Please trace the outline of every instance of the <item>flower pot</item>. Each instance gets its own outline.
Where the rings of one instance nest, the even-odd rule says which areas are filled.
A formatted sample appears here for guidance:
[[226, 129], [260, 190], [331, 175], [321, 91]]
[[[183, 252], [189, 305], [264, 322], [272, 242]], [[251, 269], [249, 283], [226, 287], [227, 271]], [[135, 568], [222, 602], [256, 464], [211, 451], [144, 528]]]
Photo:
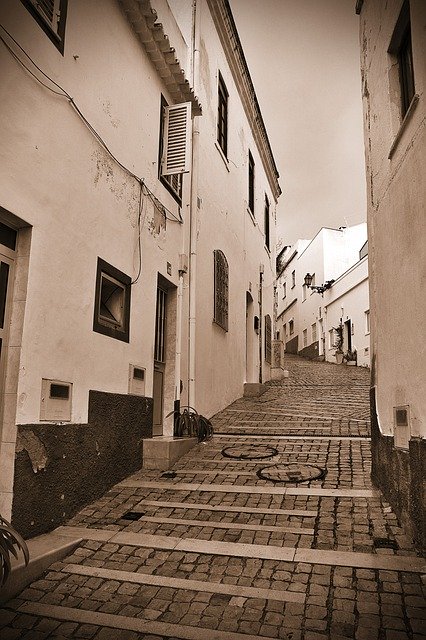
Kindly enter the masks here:
[[335, 352], [336, 362], [338, 364], [342, 364], [343, 360], [343, 352], [337, 352], [337, 351]]

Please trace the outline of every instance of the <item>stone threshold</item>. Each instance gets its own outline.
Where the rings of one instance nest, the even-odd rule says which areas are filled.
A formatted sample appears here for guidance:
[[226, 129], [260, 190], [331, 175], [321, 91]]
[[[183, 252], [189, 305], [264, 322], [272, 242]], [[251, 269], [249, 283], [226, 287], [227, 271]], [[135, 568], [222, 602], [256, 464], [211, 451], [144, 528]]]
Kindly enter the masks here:
[[113, 629], [133, 631], [145, 635], [149, 634], [158, 636], [178, 638], [182, 640], [200, 640], [203, 632], [208, 634], [203, 636], [211, 640], [265, 640], [273, 640], [269, 637], [242, 633], [228, 632], [211, 629], [153, 621], [145, 619], [71, 608], [54, 605], [48, 605], [36, 602], [27, 602], [19, 607], [18, 612], [41, 617], [84, 624], [94, 625]]
[[212, 541], [130, 532], [121, 532], [99, 529], [90, 529], [82, 527], [64, 527], [57, 528], [56, 532], [62, 536], [66, 536], [116, 544], [171, 551], [182, 551], [190, 553], [264, 559], [289, 562], [373, 569], [419, 573], [426, 573], [426, 560], [417, 556], [403, 556], [372, 554], [359, 552], [312, 549], [216, 541]]
[[152, 516], [142, 516], [139, 521], [151, 522], [161, 524], [167, 524], [184, 525], [190, 527], [194, 526], [198, 527], [216, 529], [227, 529], [245, 531], [256, 531], [275, 532], [290, 533], [300, 535], [314, 535], [314, 529], [310, 528], [295, 527], [289, 526], [280, 526], [252, 525], [219, 521], [194, 520], [174, 518], [168, 517], [164, 518]]
[[218, 594], [223, 594], [237, 597], [252, 598], [259, 598], [283, 602], [292, 602], [303, 603], [305, 600], [305, 594], [283, 590], [241, 586], [216, 582], [187, 579], [137, 573], [119, 570], [99, 568], [77, 564], [68, 564], [61, 570], [63, 572], [91, 577], [96, 577], [123, 582], [127, 582], [144, 585], [164, 587]]
[[153, 481], [135, 480], [129, 479], [122, 482], [115, 486], [126, 488], [161, 489], [179, 491], [193, 491], [218, 493], [234, 493], [276, 495], [296, 495], [309, 496], [332, 497], [362, 497], [367, 498], [381, 496], [380, 491], [372, 489], [342, 489], [307, 487], [280, 487], [267, 485], [263, 486], [237, 485], [201, 483], [187, 483], [179, 482], [175, 483], [164, 481]]
[[208, 505], [201, 503], [192, 503], [174, 502], [160, 501], [142, 500], [137, 506], [155, 506], [176, 509], [187, 509], [202, 510], [239, 513], [256, 514], [281, 515], [285, 515], [307, 517], [316, 517], [319, 512], [312, 510], [307, 510], [275, 509], [263, 508], [233, 507], [226, 505], [222, 506], [218, 505]]

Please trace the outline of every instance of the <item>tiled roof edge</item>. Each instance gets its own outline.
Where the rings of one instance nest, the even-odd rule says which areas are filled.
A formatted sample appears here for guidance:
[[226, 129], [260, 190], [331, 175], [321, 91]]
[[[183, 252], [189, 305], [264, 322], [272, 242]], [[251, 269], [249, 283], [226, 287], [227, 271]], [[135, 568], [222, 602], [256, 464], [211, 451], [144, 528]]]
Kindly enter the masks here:
[[191, 102], [193, 115], [201, 115], [201, 106], [188, 81], [185, 77], [185, 73], [175, 55], [175, 50], [171, 45], [168, 37], [164, 32], [163, 25], [157, 22], [158, 15], [151, 5], [150, 0], [119, 0], [124, 12], [162, 80], [166, 86], [168, 91], [176, 102]]

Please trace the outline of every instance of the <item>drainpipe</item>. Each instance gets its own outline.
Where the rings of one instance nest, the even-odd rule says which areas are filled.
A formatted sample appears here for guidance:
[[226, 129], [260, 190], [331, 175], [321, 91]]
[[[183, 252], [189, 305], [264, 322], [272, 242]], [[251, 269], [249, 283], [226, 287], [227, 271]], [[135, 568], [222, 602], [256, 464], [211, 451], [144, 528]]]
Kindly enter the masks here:
[[259, 383], [262, 383], [262, 326], [263, 328], [262, 311], [263, 279], [264, 267], [261, 263], [259, 270]]
[[181, 267], [179, 270], [179, 280], [177, 292], [177, 306], [176, 329], [176, 343], [175, 366], [175, 395], [174, 406], [173, 435], [175, 435], [177, 423], [180, 413], [181, 381], [181, 365], [182, 343], [182, 324], [183, 302], [183, 283], [185, 271], [182, 268], [182, 265], [178, 265]]
[[[195, 350], [196, 328], [196, 272], [197, 250], [197, 205], [199, 150], [199, 139], [198, 120], [194, 117], [192, 121], [192, 158], [190, 180], [190, 204], [189, 216], [190, 220], [189, 239], [189, 315], [188, 362], [188, 405], [195, 408], [196, 404], [195, 383]], [[196, 95], [195, 89], [199, 71], [199, 48], [198, 43], [199, 35], [200, 11], [197, 5], [197, 0], [193, 0], [192, 7], [192, 46], [191, 69], [191, 83]]]

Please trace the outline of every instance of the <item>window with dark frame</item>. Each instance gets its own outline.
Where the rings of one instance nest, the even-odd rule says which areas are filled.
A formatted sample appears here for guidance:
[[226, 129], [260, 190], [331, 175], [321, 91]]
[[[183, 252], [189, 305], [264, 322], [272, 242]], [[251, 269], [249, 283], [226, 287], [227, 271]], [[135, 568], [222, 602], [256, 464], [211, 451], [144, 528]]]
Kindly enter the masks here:
[[24, 5], [63, 56], [64, 48], [65, 30], [68, 0], [21, 0], [22, 4]]
[[95, 294], [95, 302], [93, 326], [94, 331], [125, 342], [129, 342], [130, 306], [131, 284], [131, 278], [122, 272], [98, 257]]
[[269, 314], [265, 316], [265, 361], [270, 364], [272, 363], [272, 324], [270, 315]]
[[180, 206], [182, 202], [182, 174], [164, 175], [161, 174], [161, 165], [163, 153], [164, 137], [164, 111], [168, 104], [163, 95], [161, 97], [160, 126], [159, 148], [158, 165], [158, 178], [163, 185], [172, 195]]
[[220, 147], [226, 157], [227, 157], [228, 141], [228, 94], [226, 86], [220, 73], [219, 72], [218, 85], [218, 109], [217, 132], [217, 140]]
[[225, 256], [221, 250], [214, 250], [214, 322], [227, 332], [228, 330], [228, 316], [229, 294], [229, 267]]
[[248, 207], [251, 213], [254, 215], [254, 187], [255, 165], [254, 160], [250, 151], [249, 150], [248, 163]]
[[398, 68], [401, 103], [401, 118], [403, 119], [407, 112], [415, 94], [415, 87], [413, 63], [411, 34], [410, 11], [409, 1], [406, 0], [403, 5], [398, 18], [392, 37], [388, 52], [396, 58]]
[[268, 250], [270, 250], [270, 206], [268, 197], [265, 194], [265, 199], [264, 222], [264, 229], [265, 241], [265, 245]]

